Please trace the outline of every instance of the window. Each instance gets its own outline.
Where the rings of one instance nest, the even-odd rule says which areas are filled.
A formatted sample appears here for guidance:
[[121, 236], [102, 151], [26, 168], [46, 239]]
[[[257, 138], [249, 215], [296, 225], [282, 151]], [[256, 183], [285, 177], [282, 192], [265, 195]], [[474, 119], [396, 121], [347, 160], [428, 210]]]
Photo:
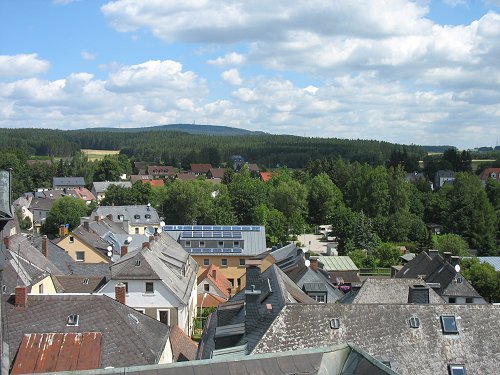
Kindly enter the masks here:
[[199, 247], [202, 248], [206, 247], [205, 246], [205, 241], [200, 241], [199, 243]]
[[205, 284], [204, 285], [204, 291], [207, 292], [209, 291], [210, 287], [208, 283], [207, 283]]
[[83, 251], [76, 251], [76, 261], [79, 262], [84, 262], [85, 260], [85, 252]]
[[221, 260], [221, 266], [223, 267], [227, 267], [228, 265], [228, 259], [224, 258], [222, 259]]
[[338, 318], [334, 318], [330, 320], [330, 325], [331, 329], [339, 329], [340, 327], [340, 319]]
[[67, 323], [68, 326], [78, 326], [79, 320], [79, 315], [76, 314], [72, 314], [68, 316]]
[[234, 288], [234, 279], [233, 278], [229, 278], [228, 280], [230, 283], [232, 288], [233, 286]]
[[186, 247], [190, 248], [191, 246], [191, 241], [185, 241], [185, 247]]
[[135, 267], [140, 267], [141, 265], [141, 259], [140, 261], [139, 259], [135, 261]]
[[145, 218], [147, 219], [151, 219], [151, 215], [149, 214], [145, 214]]
[[420, 327], [420, 323], [419, 318], [415, 317], [411, 317], [409, 321], [410, 323], [410, 327], [413, 328], [418, 328]]
[[219, 248], [223, 248], [224, 246], [224, 242], [222, 241], [218, 241], [218, 246]]
[[317, 295], [313, 296], [310, 296], [318, 302], [321, 303], [325, 303], [325, 295]]
[[238, 278], [237, 281], [237, 285], [239, 289], [241, 286], [241, 278]]
[[233, 247], [236, 248], [240, 247], [240, 242], [238, 241], [234, 241], [233, 243]]
[[138, 308], [134, 308], [135, 310], [139, 312], [144, 314], [145, 313], [145, 309]]
[[139, 228], [135, 228], [135, 234], [139, 234]]
[[122, 215], [118, 215], [118, 219], [119, 221], [123, 221], [124, 220], [124, 216]]
[[134, 219], [138, 220], [139, 218], [140, 220], [140, 215], [136, 214], [134, 215]]
[[39, 294], [43, 294], [43, 284], [40, 284], [38, 290], [39, 288], [38, 292], [39, 290]]
[[451, 315], [447, 316], [441, 316], [441, 321], [443, 333], [448, 334], [457, 334], [458, 332], [455, 316]]
[[245, 266], [245, 259], [241, 258], [239, 260], [239, 266]]
[[459, 276], [456, 278], [456, 282], [460, 284], [461, 283], [463, 283], [463, 278]]
[[69, 236], [69, 241], [70, 243], [74, 243], [74, 236]]
[[145, 285], [145, 293], [149, 294], [153, 294], [154, 292], [154, 283], [152, 282], [146, 282]]
[[449, 301], [447, 302], [452, 303], [454, 303], [452, 304], [456, 303], [456, 298], [454, 297], [449, 297]]
[[203, 259], [203, 265], [205, 266], [209, 266], [210, 264], [210, 260], [208, 258], [204, 258], [206, 259]]
[[88, 285], [89, 283], [89, 278], [85, 278], [83, 281], [83, 284]]
[[170, 325], [170, 311], [168, 310], [157, 310], [157, 319], [161, 322], [167, 325]]
[[450, 375], [466, 375], [466, 370], [464, 365], [462, 364], [450, 364], [448, 367]]
[[473, 303], [473, 298], [471, 297], [466, 297], [466, 301], [464, 301], [468, 304]]

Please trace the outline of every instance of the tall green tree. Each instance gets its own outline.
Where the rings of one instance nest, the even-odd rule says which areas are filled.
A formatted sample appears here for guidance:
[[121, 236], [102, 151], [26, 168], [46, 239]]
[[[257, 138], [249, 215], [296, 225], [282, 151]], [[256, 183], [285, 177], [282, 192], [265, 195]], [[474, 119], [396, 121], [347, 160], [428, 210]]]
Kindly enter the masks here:
[[50, 210], [46, 219], [44, 229], [46, 234], [54, 236], [58, 234], [59, 226], [69, 224], [69, 229], [70, 231], [77, 227], [80, 223], [80, 218], [85, 216], [89, 213], [85, 202], [80, 199], [66, 196], [56, 200]]
[[500, 272], [496, 271], [494, 267], [487, 263], [480, 263], [477, 258], [462, 259], [461, 266], [461, 273], [466, 279], [470, 281], [472, 285], [478, 292], [481, 296], [491, 303], [500, 302]]
[[310, 182], [309, 186], [308, 201], [309, 221], [314, 224], [319, 225], [333, 222], [334, 213], [344, 204], [342, 194], [339, 188], [337, 187], [326, 173], [321, 173], [313, 178]]
[[264, 183], [259, 179], [251, 177], [248, 169], [244, 167], [241, 172], [235, 175], [228, 187], [231, 198], [232, 205], [238, 218], [238, 224], [253, 224], [253, 210], [261, 204], [267, 204], [268, 202], [267, 189]]
[[454, 255], [463, 257], [469, 255], [468, 248], [468, 243], [459, 236], [455, 234], [450, 233], [433, 237], [433, 247], [438, 250], [442, 253], [446, 252], [450, 252]]

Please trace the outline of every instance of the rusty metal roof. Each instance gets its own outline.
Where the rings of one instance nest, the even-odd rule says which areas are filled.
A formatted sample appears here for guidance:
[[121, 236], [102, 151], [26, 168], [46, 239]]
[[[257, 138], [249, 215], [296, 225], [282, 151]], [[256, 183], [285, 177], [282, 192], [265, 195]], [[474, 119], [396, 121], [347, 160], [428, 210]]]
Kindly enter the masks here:
[[102, 334], [99, 332], [84, 332], [82, 333], [39, 333], [25, 334], [18, 351], [15, 362], [12, 368], [11, 375], [19, 374], [38, 373], [79, 370], [87, 370], [99, 368], [100, 364]]

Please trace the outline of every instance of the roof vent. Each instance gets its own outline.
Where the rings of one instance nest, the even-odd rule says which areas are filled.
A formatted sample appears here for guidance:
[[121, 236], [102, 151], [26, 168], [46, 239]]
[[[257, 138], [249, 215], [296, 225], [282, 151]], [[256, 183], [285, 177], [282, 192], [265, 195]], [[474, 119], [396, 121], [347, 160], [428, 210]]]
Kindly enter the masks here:
[[330, 320], [330, 325], [331, 329], [339, 329], [340, 327], [340, 319], [338, 318], [334, 318]]
[[130, 313], [129, 312], [128, 317], [129, 319], [136, 324], [139, 324], [139, 322], [138, 318]]
[[77, 314], [72, 314], [68, 316], [67, 322], [67, 326], [78, 326], [79, 322], [79, 315]]
[[89, 283], [89, 278], [85, 278], [83, 281], [83, 284], [88, 285]]
[[409, 321], [411, 329], [412, 328], [419, 328], [420, 326], [420, 321], [418, 317], [411, 317]]
[[141, 265], [141, 261], [140, 260], [136, 260], [135, 263], [135, 267], [140, 267]]

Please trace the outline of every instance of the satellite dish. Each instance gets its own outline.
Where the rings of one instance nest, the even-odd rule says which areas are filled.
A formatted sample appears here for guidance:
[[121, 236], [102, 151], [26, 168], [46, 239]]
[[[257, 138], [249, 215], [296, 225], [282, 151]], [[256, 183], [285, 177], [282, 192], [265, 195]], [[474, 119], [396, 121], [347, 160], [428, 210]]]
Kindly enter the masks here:
[[311, 261], [307, 259], [306, 261], [305, 259], [305, 266], [308, 267], [309, 267], [311, 262], [309, 262]]
[[129, 245], [131, 243], [132, 239], [132, 237], [130, 236], [128, 236], [126, 241]]
[[113, 253], [112, 250], [112, 246], [108, 246], [107, 249], [107, 253], [108, 257], [111, 257]]
[[111, 257], [112, 256], [112, 252], [110, 251], [108, 251], [107, 254], [108, 257]]
[[456, 264], [458, 265], [454, 265], [456, 266], [454, 267], [456, 272], [459, 273], [461, 268], [460, 269], [460, 265]]
[[162, 228], [161, 227], [157, 229], [157, 233], [159, 234], [162, 233]]
[[165, 222], [163, 221], [162, 222], [161, 220], [160, 225], [162, 228], [165, 226]]

